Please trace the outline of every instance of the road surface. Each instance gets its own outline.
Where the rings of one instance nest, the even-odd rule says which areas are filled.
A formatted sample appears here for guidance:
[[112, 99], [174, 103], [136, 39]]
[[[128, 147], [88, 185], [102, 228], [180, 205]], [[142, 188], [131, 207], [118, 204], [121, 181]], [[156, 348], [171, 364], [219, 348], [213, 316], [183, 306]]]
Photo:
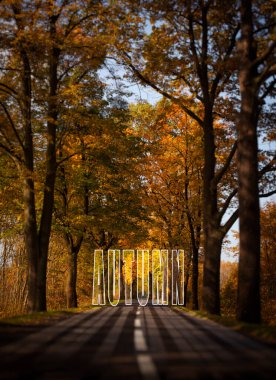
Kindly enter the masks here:
[[262, 379], [276, 379], [276, 349], [253, 340], [213, 322], [193, 317], [185, 313], [164, 306], [155, 307], [121, 306], [119, 307], [107, 307], [82, 313], [43, 329], [14, 342], [2, 346], [0, 350], [0, 379], [24, 379], [28, 380], [39, 379], [47, 380], [100, 379], [159, 380], [166, 379], [228, 380], [245, 379], [253, 380]]

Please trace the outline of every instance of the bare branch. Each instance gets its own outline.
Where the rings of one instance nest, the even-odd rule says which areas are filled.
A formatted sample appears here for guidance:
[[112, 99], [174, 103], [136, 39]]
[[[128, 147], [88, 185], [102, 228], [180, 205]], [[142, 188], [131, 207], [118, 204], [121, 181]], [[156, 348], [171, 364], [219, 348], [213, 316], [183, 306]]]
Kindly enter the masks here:
[[225, 236], [227, 233], [236, 221], [238, 219], [239, 215], [239, 209], [236, 209], [225, 224], [222, 227], [222, 232], [223, 232]]
[[141, 81], [148, 85], [165, 97], [181, 107], [187, 114], [195, 120], [197, 121], [200, 126], [203, 126], [203, 121], [191, 110], [185, 106], [181, 100], [161, 89], [149, 79], [142, 74], [131, 62], [131, 60], [128, 54], [124, 53], [128, 60], [127, 64]]
[[259, 172], [259, 180], [265, 173], [275, 171], [276, 169], [275, 165], [276, 163], [276, 154], [271, 161], [262, 168]]
[[256, 34], [264, 30], [267, 30], [274, 27], [275, 25], [276, 27], [276, 22], [273, 22], [273, 23], [266, 25], [264, 25], [264, 26], [257, 29], [252, 33], [255, 34]]
[[[236, 209], [222, 228], [223, 233], [226, 234], [238, 218], [239, 214], [239, 209], [240, 208]], [[273, 170], [273, 162], [275, 162], [275, 156], [274, 159], [269, 162], [260, 172], [259, 170], [259, 178], [260, 178], [266, 173]], [[259, 194], [260, 199], [261, 198], [268, 197], [275, 194], [276, 190], [263, 194]], [[235, 188], [226, 201], [226, 202], [230, 203], [230, 200], [235, 196], [238, 191], [239, 190]]]
[[274, 190], [273, 190], [267, 193], [263, 193], [259, 194], [259, 198], [263, 198], [272, 196], [272, 195], [276, 194], [276, 189]]
[[260, 86], [267, 80], [273, 76], [276, 75], [276, 68], [275, 66], [273, 70], [271, 67], [272, 66], [267, 66], [264, 70], [262, 74], [260, 75], [258, 80], [257, 82], [258, 86]]
[[190, 46], [192, 53], [193, 58], [197, 71], [200, 79], [201, 77], [201, 67], [199, 61], [198, 55], [196, 50], [194, 33], [193, 26], [193, 16], [190, 9], [189, 8], [189, 13], [188, 17], [189, 25], [188, 31], [190, 40]]
[[0, 67], [0, 71], [12, 71], [21, 72], [21, 70], [19, 69], [8, 67]]
[[[222, 60], [222, 65], [218, 71], [216, 76], [214, 80], [213, 81], [211, 89], [211, 96], [214, 101], [215, 97], [218, 85], [223, 76], [223, 64], [226, 63], [227, 60], [230, 56], [236, 44], [236, 38], [238, 33], [240, 29], [240, 25], [238, 24], [233, 33], [230, 40], [230, 43]], [[229, 78], [229, 74], [227, 77]]]
[[276, 82], [276, 78], [273, 80], [272, 80], [268, 87], [265, 87], [265, 90], [260, 98], [262, 100], [263, 100], [271, 93], [275, 86]]
[[24, 151], [24, 147], [23, 142], [21, 139], [15, 126], [11, 116], [8, 110], [5, 105], [5, 104], [0, 101], [0, 105], [1, 105], [8, 119], [14, 133], [23, 151]]
[[218, 184], [228, 169], [235, 154], [237, 149], [237, 141], [235, 141], [234, 145], [233, 145], [231, 150], [228, 156], [224, 165], [223, 166], [216, 175], [215, 178], [215, 183]]
[[0, 148], [1, 148], [12, 157], [16, 159], [18, 162], [22, 163], [22, 161], [21, 157], [16, 154], [13, 150], [13, 149], [8, 147], [0, 142]]
[[238, 188], [235, 188], [230, 194], [227, 199], [226, 199], [220, 212], [219, 213], [219, 220], [221, 220], [222, 219], [230, 204], [232, 200], [236, 195], [238, 192]]
[[14, 89], [2, 82], [0, 82], [0, 86], [6, 89], [7, 90], [8, 90], [12, 93], [16, 95], [18, 94]]
[[256, 59], [252, 64], [253, 67], [257, 67], [261, 64], [270, 56], [274, 49], [276, 45], [276, 41], [273, 41], [271, 44], [263, 54], [263, 55]]
[[195, 86], [190, 83], [190, 82], [184, 75], [180, 75], [175, 72], [173, 72], [177, 79], [179, 79], [183, 80], [185, 84], [189, 87], [189, 91], [193, 94], [195, 94], [196, 98], [202, 103], [203, 103], [203, 98], [198, 94], [198, 90], [195, 87]]
[[61, 160], [56, 163], [56, 167], [58, 167], [65, 162], [69, 160], [73, 157], [77, 155], [78, 154], [80, 153], [78, 152], [74, 152], [74, 153], [68, 156], [67, 156]]

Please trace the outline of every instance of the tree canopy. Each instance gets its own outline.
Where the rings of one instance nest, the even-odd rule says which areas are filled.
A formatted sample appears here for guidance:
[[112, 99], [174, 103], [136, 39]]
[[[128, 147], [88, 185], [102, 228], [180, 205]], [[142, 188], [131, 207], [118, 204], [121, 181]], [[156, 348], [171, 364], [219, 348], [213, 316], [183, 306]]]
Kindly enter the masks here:
[[[268, 289], [263, 290], [263, 277], [269, 275], [270, 250], [265, 243], [273, 207], [273, 201], [260, 211], [260, 199], [275, 195], [274, 100], [276, 82], [273, 1], [246, 0], [229, 2], [212, 0], [184, 1], [105, 1], [5, 0], [0, 3], [0, 215], [0, 262], [3, 269], [0, 279], [2, 283], [1, 304], [4, 310], [46, 310], [47, 305], [75, 307], [81, 302], [90, 302], [92, 281], [93, 249], [103, 249], [105, 269], [108, 265], [108, 249], [185, 249], [184, 301], [194, 309], [201, 308], [210, 313], [233, 312], [233, 294], [229, 289], [233, 285], [237, 294], [237, 319], [258, 323], [261, 319], [261, 308], [266, 311], [272, 296]], [[228, 233], [239, 219], [239, 266], [230, 269], [221, 262], [222, 248]], [[158, 102], [130, 101], [131, 88], [138, 85], [150, 88], [162, 97]], [[126, 285], [141, 286], [135, 270], [128, 269], [121, 258], [121, 276]], [[13, 294], [15, 308], [4, 302], [5, 293]], [[231, 278], [222, 282], [224, 271], [231, 274]], [[265, 305], [260, 301], [263, 293], [266, 297]], [[150, 270], [150, 282], [155, 272]], [[150, 256], [151, 263], [158, 259]]]

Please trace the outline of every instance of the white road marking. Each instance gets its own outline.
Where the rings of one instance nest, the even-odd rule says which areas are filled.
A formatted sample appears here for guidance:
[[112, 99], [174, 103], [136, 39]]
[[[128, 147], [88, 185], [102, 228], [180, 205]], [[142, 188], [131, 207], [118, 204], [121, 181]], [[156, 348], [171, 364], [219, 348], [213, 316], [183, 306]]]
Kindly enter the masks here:
[[158, 380], [159, 378], [158, 374], [157, 369], [148, 351], [148, 348], [146, 342], [141, 325], [141, 321], [139, 317], [140, 313], [140, 306], [136, 313], [136, 317], [134, 323], [134, 345], [137, 352], [137, 361], [139, 369], [142, 375], [143, 379], [148, 380]]
[[134, 333], [134, 339], [135, 347], [136, 351], [144, 351], [146, 352], [148, 350], [144, 337], [142, 330], [140, 329], [135, 328]]
[[155, 380], [159, 378], [157, 373], [156, 368], [151, 358], [148, 354], [139, 354], [137, 357], [138, 365], [142, 374], [143, 378], [147, 380]]

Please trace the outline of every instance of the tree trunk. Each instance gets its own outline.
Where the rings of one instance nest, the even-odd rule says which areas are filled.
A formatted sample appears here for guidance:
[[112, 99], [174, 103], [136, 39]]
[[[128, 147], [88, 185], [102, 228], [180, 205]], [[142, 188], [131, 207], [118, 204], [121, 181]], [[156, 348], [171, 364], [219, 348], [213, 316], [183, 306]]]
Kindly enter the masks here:
[[74, 244], [73, 236], [69, 232], [64, 234], [64, 238], [66, 243], [68, 255], [67, 253], [67, 268], [68, 268], [66, 280], [66, 300], [67, 308], [74, 308], [78, 307], [78, 300], [76, 287], [77, 285], [77, 278], [78, 260], [78, 256], [83, 240], [83, 235], [80, 235]]
[[27, 276], [28, 280], [28, 290], [27, 309], [30, 313], [38, 310], [37, 297], [37, 285], [38, 255], [38, 248], [37, 231], [34, 194], [34, 188], [32, 180], [25, 179], [24, 188], [24, 235], [25, 245], [28, 257], [28, 272]]
[[74, 247], [71, 247], [70, 252], [68, 252], [68, 272], [67, 276], [66, 293], [67, 308], [74, 308], [78, 307], [77, 293], [76, 289], [77, 279], [77, 259], [78, 253]]
[[[192, 253], [192, 309], [194, 310], [198, 310], [199, 306], [198, 301], [198, 259], [199, 249], [200, 237], [201, 225], [196, 225], [198, 226], [194, 227], [192, 218], [190, 213], [188, 209], [187, 216], [190, 232], [191, 241]], [[196, 228], [196, 234], [195, 232], [194, 228], [195, 230]]]
[[208, 246], [208, 252], [212, 253], [205, 256], [204, 266], [203, 289], [203, 309], [207, 311], [208, 313], [220, 315], [220, 262], [222, 242], [221, 238], [217, 237], [209, 237]]
[[238, 280], [237, 319], [241, 321], [258, 323], [260, 320], [260, 219], [258, 181], [258, 152], [257, 131], [258, 105], [257, 92], [255, 88], [255, 79], [257, 75], [256, 69], [252, 64], [256, 57], [256, 51], [253, 36], [252, 13], [252, 5], [250, 0], [242, 0], [241, 5], [241, 39], [239, 43], [239, 49], [241, 66], [239, 74], [239, 78], [241, 97], [241, 105], [240, 116], [238, 124], [238, 146], [239, 210], [240, 248]]
[[198, 301], [198, 249], [193, 249], [192, 264], [192, 309], [194, 310], [198, 310], [199, 306]]
[[31, 108], [32, 87], [31, 82], [31, 69], [28, 55], [22, 46], [20, 46], [20, 52], [23, 65], [23, 74], [22, 81], [24, 97], [23, 107], [24, 127], [24, 160], [22, 169], [24, 181], [23, 195], [24, 209], [24, 235], [25, 245], [28, 257], [28, 291], [27, 310], [31, 312], [38, 310], [37, 298], [38, 258], [38, 244], [37, 227], [35, 201], [34, 176], [33, 140]]
[[[184, 305], [182, 306], [186, 307], [188, 302], [188, 289], [190, 274], [190, 269], [188, 269], [186, 272], [184, 278]], [[190, 262], [188, 265], [188, 268], [190, 267]]]
[[101, 247], [101, 249], [103, 249], [104, 268], [104, 284], [102, 284], [102, 290], [101, 288], [102, 294], [102, 299], [104, 299], [104, 296], [103, 296], [105, 293], [105, 302], [109, 303], [108, 298], [108, 279], [108, 249], [104, 248], [106, 247]]
[[204, 121], [204, 158], [203, 181], [203, 222], [204, 244], [204, 263], [203, 286], [202, 295], [203, 309], [212, 314], [220, 314], [220, 265], [221, 241], [219, 228], [217, 204], [217, 187], [214, 180], [215, 176], [215, 168], [216, 164], [214, 135], [212, 113], [211, 107], [206, 107]]
[[57, 74], [58, 62], [60, 51], [55, 45], [56, 31], [55, 18], [51, 16], [50, 23], [50, 32], [53, 44], [49, 58], [49, 93], [48, 110], [47, 133], [46, 167], [46, 176], [45, 180], [43, 204], [39, 235], [39, 270], [38, 293], [38, 306], [40, 311], [47, 310], [46, 299], [46, 289], [47, 269], [48, 253], [51, 230], [54, 201], [54, 191], [57, 167], [56, 160], [56, 127], [58, 115], [57, 106], [57, 87], [58, 83]]
[[[28, 256], [28, 311], [46, 310], [46, 280], [48, 251], [51, 227], [54, 196], [54, 190], [56, 171], [56, 145], [57, 99], [56, 101], [58, 79], [57, 74], [58, 59], [60, 51], [55, 45], [56, 33], [56, 16], [50, 17], [50, 32], [53, 45], [49, 57], [49, 88], [47, 134], [46, 167], [46, 175], [44, 189], [44, 198], [39, 233], [37, 231], [37, 226], [35, 202], [34, 169], [34, 156], [32, 122], [32, 91], [31, 68], [28, 55], [24, 45], [19, 41], [19, 50], [23, 65], [22, 76], [23, 104], [22, 110], [24, 122], [24, 139], [22, 143], [23, 155], [22, 170], [24, 181], [24, 190], [23, 194], [24, 206], [24, 234], [25, 244]], [[20, 5], [15, 3], [11, 5], [15, 16], [15, 20], [19, 31], [23, 31], [25, 27], [22, 22]]]
[[122, 258], [120, 256], [120, 299], [123, 300], [125, 299], [125, 287], [124, 283], [125, 284], [123, 272], [124, 272], [123, 270], [124, 262]]

